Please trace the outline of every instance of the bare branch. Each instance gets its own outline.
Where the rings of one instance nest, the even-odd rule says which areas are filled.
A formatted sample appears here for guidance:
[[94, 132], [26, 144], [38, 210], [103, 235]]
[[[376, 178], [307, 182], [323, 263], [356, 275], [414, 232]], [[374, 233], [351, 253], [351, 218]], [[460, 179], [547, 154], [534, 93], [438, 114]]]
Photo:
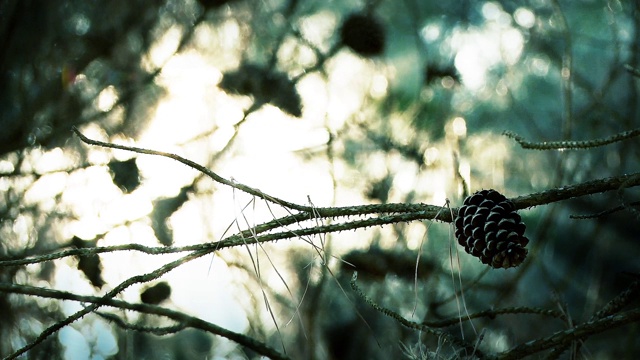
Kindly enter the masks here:
[[155, 279], [185, 263], [205, 255], [211, 251], [195, 251], [187, 255], [172, 262], [168, 263], [152, 272], [142, 275], [131, 277], [120, 284], [103, 296], [99, 298], [100, 300], [69, 316], [65, 319], [56, 323], [43, 331], [37, 338], [18, 350], [6, 357], [7, 360], [16, 358], [43, 342], [47, 338], [66, 326], [74, 322], [89, 313], [94, 311], [104, 304], [104, 301], [111, 299], [126, 288], [136, 283], [148, 282]]
[[541, 150], [558, 150], [581, 149], [587, 149], [602, 146], [632, 138], [640, 135], [640, 129], [634, 129], [615, 134], [611, 136], [604, 138], [588, 140], [572, 141], [569, 140], [565, 141], [533, 142], [525, 140], [522, 136], [510, 131], [504, 131], [503, 135], [513, 139], [520, 144], [522, 148], [526, 149]]
[[565, 200], [582, 196], [610, 191], [617, 190], [622, 186], [629, 187], [634, 187], [640, 185], [640, 173], [625, 175], [595, 180], [573, 185], [564, 186], [528, 195], [518, 197], [510, 199], [514, 202], [517, 209], [522, 209]]
[[520, 359], [524, 357], [559, 345], [563, 345], [575, 340], [583, 339], [591, 335], [599, 333], [634, 322], [640, 321], [640, 309], [636, 309], [612, 315], [593, 321], [578, 325], [571, 329], [557, 332], [549, 336], [524, 343], [504, 352], [486, 358], [490, 359], [501, 360]]
[[272, 202], [291, 209], [308, 212], [313, 211], [310, 207], [300, 205], [270, 196], [261, 191], [242, 184], [224, 178], [203, 166], [192, 161], [175, 154], [135, 147], [104, 142], [87, 138], [74, 126], [72, 130], [82, 141], [90, 145], [102, 146], [103, 147], [124, 150], [144, 154], [160, 156], [170, 158], [199, 171], [213, 179], [215, 181], [255, 196], [264, 200]]
[[178, 332], [188, 327], [184, 323], [180, 323], [175, 325], [162, 327], [154, 327], [146, 326], [135, 324], [131, 324], [122, 319], [116, 315], [99, 311], [94, 312], [99, 316], [106, 320], [115, 324], [119, 327], [126, 330], [130, 330], [149, 333], [160, 336], [174, 334]]
[[155, 305], [145, 304], [141, 303], [135, 304], [116, 299], [94, 296], [85, 296], [63, 291], [16, 284], [0, 283], [0, 291], [9, 293], [13, 293], [55, 299], [75, 301], [94, 304], [94, 306], [109, 306], [122, 309], [136, 311], [142, 313], [154, 315], [163, 316], [178, 322], [181, 326], [194, 328], [227, 338], [260, 354], [275, 359], [289, 359], [276, 350], [248, 336], [228, 330], [219, 326], [196, 317], [174, 310]]
[[462, 340], [458, 339], [447, 333], [441, 330], [432, 328], [423, 324], [412, 321], [406, 319], [396, 312], [380, 305], [376, 303], [365, 294], [357, 285], [357, 272], [354, 272], [350, 284], [353, 291], [369, 305], [381, 313], [394, 319], [404, 326], [413, 329], [422, 331], [441, 337], [443, 337], [452, 343], [469, 350], [474, 351], [477, 356], [481, 358], [484, 356], [480, 353], [472, 346], [466, 343]]
[[[120, 251], [138, 251], [153, 255], [201, 250], [209, 252], [242, 245], [280, 240], [311, 235], [323, 234], [396, 223], [427, 220], [436, 220], [450, 223], [459, 211], [456, 207], [447, 212], [445, 207], [423, 204], [374, 204], [348, 207], [316, 208], [312, 211], [287, 216], [264, 223], [216, 242], [179, 247], [149, 247], [137, 244], [130, 244], [115, 246], [78, 249], [72, 249], [54, 253], [25, 258], [0, 260], [0, 267], [25, 265], [48, 261], [70, 256], [86, 256], [100, 253]], [[523, 196], [511, 198], [517, 209], [524, 209], [587, 195], [620, 189], [621, 186], [632, 187], [640, 185], [640, 173], [595, 180], [573, 185], [565, 186]], [[345, 216], [361, 216], [367, 214], [383, 214], [376, 217], [318, 226], [296, 230], [290, 230], [258, 235], [288, 225], [310, 219], [314, 216], [321, 218], [331, 218]]]
[[490, 309], [458, 317], [436, 321], [426, 321], [422, 323], [424, 326], [435, 327], [445, 327], [454, 325], [461, 321], [468, 321], [475, 318], [482, 318], [484, 317], [493, 318], [497, 315], [510, 314], [529, 314], [546, 316], [561, 319], [565, 317], [563, 314], [558, 311], [554, 310], [530, 307], [524, 306], [512, 307], [496, 309]]

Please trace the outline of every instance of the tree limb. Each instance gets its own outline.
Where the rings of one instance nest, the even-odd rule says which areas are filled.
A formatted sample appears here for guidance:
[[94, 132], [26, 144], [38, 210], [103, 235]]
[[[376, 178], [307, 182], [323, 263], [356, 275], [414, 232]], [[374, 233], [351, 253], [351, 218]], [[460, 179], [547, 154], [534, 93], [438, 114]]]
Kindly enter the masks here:
[[245, 335], [231, 331], [214, 324], [193, 316], [177, 311], [159, 306], [140, 303], [135, 304], [111, 298], [107, 298], [95, 296], [85, 296], [63, 291], [16, 284], [0, 283], [0, 291], [10, 293], [14, 293], [53, 299], [79, 301], [77, 302], [90, 303], [96, 306], [109, 306], [126, 310], [131, 310], [143, 313], [166, 317], [175, 321], [185, 327], [189, 327], [199, 329], [217, 335], [224, 337], [250, 349], [264, 356], [274, 359], [289, 359], [288, 357], [263, 343]]
[[556, 332], [550, 336], [528, 342], [517, 346], [511, 349], [487, 358], [497, 360], [503, 360], [520, 359], [526, 356], [580, 339], [583, 339], [591, 335], [631, 323], [640, 321], [640, 309], [634, 309], [625, 312], [612, 315], [593, 321], [578, 325], [571, 329]]

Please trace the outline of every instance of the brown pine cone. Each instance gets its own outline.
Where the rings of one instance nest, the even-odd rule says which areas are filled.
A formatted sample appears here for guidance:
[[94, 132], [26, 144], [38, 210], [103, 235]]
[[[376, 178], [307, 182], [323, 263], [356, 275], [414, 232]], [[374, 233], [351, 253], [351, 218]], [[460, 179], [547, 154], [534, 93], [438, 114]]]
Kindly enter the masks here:
[[525, 247], [530, 240], [524, 236], [526, 227], [517, 213], [513, 203], [497, 191], [491, 190], [481, 190], [466, 198], [455, 220], [455, 235], [459, 244], [465, 248], [466, 252], [479, 258], [483, 263], [495, 268], [507, 268], [519, 266], [526, 257], [528, 251]]

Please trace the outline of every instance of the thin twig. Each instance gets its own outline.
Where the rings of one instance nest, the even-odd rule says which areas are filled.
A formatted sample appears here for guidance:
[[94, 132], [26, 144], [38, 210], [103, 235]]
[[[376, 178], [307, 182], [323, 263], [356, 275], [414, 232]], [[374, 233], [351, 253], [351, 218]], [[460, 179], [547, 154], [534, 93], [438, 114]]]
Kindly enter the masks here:
[[620, 200], [622, 206], [631, 213], [638, 219], [640, 219], [640, 212], [636, 209], [628, 202], [627, 201], [624, 196], [624, 192], [625, 188], [630, 187], [630, 185], [635, 179], [640, 178], [640, 174], [634, 178], [633, 177], [622, 183], [618, 189], [617, 194]]
[[640, 129], [634, 129], [632, 130], [624, 131], [605, 138], [575, 141], [555, 141], [533, 142], [525, 140], [522, 136], [510, 131], [504, 131], [503, 135], [513, 139], [520, 144], [521, 147], [525, 149], [542, 150], [553, 150], [586, 149], [602, 146], [632, 138], [640, 135]]
[[[597, 320], [616, 313], [629, 304], [632, 300], [636, 299], [640, 286], [640, 281], [636, 280], [629, 285], [630, 286], [611, 300], [589, 319], [589, 321]], [[556, 354], [559, 356], [570, 344], [566, 344], [553, 350], [548, 358]], [[576, 343], [575, 353], [579, 352], [583, 342]]]
[[[572, 219], [582, 220], [587, 219], [593, 219], [606, 216], [611, 214], [625, 209], [626, 207], [622, 205], [617, 206], [600, 212], [592, 214], [578, 215], [570, 215], [569, 218]], [[631, 202], [626, 205], [630, 206], [639, 206], [640, 202], [638, 201], [634, 201], [636, 202]]]
[[63, 291], [16, 284], [4, 283], [0, 283], [0, 291], [8, 293], [22, 294], [32, 296], [36, 296], [45, 298], [76, 301], [84, 303], [89, 303], [100, 306], [108, 306], [128, 310], [136, 311], [142, 313], [166, 317], [175, 321], [184, 326], [198, 329], [227, 338], [260, 354], [275, 359], [289, 359], [287, 357], [265, 344], [245, 335], [231, 331], [214, 324], [193, 316], [174, 310], [154, 305], [139, 303], [135, 304], [120, 300], [95, 296], [85, 296]]
[[350, 284], [354, 292], [368, 304], [377, 311], [396, 320], [402, 325], [408, 328], [421, 331], [435, 335], [439, 337], [443, 337], [450, 342], [462, 348], [468, 349], [470, 351], [475, 351], [475, 355], [479, 358], [483, 358], [483, 354], [478, 351], [474, 347], [455, 337], [443, 331], [412, 321], [406, 319], [396, 312], [380, 305], [376, 303], [365, 294], [357, 285], [357, 272], [354, 272]]
[[[444, 207], [422, 204], [373, 204], [360, 206], [325, 208], [312, 208], [312, 211], [287, 216], [258, 225], [254, 228], [228, 237], [220, 241], [216, 242], [179, 247], [149, 247], [137, 244], [130, 244], [115, 246], [65, 250], [60, 252], [19, 259], [0, 260], [0, 266], [15, 266], [31, 264], [72, 256], [84, 256], [106, 252], [123, 251], [138, 251], [150, 254], [162, 254], [201, 250], [216, 250], [258, 242], [266, 242], [357, 229], [403, 222], [430, 220], [449, 222], [457, 215], [457, 207], [446, 212]], [[623, 185], [628, 188], [640, 185], [640, 173], [607, 178], [556, 188], [511, 199], [518, 210], [579, 197], [618, 189]], [[376, 213], [381, 215], [361, 220], [352, 220], [340, 223], [335, 223], [296, 230], [276, 232], [255, 236], [262, 233], [315, 217], [326, 218], [357, 216]]]
[[602, 332], [634, 322], [640, 321], [640, 309], [634, 309], [625, 312], [612, 315], [593, 321], [578, 325], [571, 329], [557, 332], [546, 337], [524, 343], [517, 346], [509, 350], [499, 353], [494, 356], [488, 357], [490, 359], [501, 360], [520, 359], [547, 349], [566, 344], [576, 340], [583, 339], [591, 335]]
[[493, 318], [497, 315], [510, 314], [529, 314], [547, 316], [560, 319], [565, 319], [564, 315], [558, 311], [547, 309], [521, 306], [519, 307], [512, 307], [496, 309], [491, 309], [457, 317], [436, 321], [426, 321], [422, 323], [424, 326], [435, 327], [445, 327], [453, 325], [461, 321], [467, 321], [476, 318]]
[[623, 291], [617, 296], [613, 299], [608, 302], [601, 310], [594, 314], [590, 320], [596, 320], [613, 314], [617, 312], [625, 306], [629, 304], [633, 299], [637, 299], [637, 295], [640, 290], [640, 281], [636, 280], [631, 283], [628, 288]]
[[127, 322], [116, 315], [99, 311], [94, 312], [99, 316], [108, 321], [113, 323], [119, 327], [125, 330], [131, 330], [139, 332], [143, 332], [148, 333], [159, 336], [174, 334], [187, 328], [186, 324], [182, 323], [170, 326], [160, 327], [156, 327], [133, 324]]
[[303, 206], [270, 196], [259, 190], [250, 187], [240, 183], [225, 179], [214, 172], [199, 164], [175, 154], [158, 151], [142, 148], [116, 144], [99, 141], [91, 139], [85, 136], [74, 126], [72, 130], [82, 141], [90, 145], [93, 145], [135, 152], [138, 153], [165, 157], [173, 159], [198, 171], [210, 177], [215, 181], [263, 199], [298, 211], [311, 212], [311, 208], [307, 206]]
[[104, 301], [111, 299], [125, 289], [136, 283], [141, 283], [150, 281], [155, 279], [185, 263], [210, 253], [210, 250], [204, 251], [195, 251], [187, 255], [165, 265], [149, 273], [142, 275], [132, 277], [124, 281], [103, 296], [99, 298], [100, 300], [82, 309], [42, 331], [35, 339], [23, 347], [17, 350], [5, 358], [7, 360], [14, 359], [25, 353], [44, 341], [44, 340], [58, 331], [83, 317], [89, 313], [94, 311], [104, 304]]

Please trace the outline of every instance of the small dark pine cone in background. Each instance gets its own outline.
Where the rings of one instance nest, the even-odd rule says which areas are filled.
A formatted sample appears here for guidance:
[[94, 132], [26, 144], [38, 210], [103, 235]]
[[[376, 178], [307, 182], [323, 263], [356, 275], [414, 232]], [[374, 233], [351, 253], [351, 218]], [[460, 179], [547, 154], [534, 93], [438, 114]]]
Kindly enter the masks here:
[[340, 34], [342, 43], [350, 48], [358, 54], [364, 57], [370, 57], [382, 54], [385, 48], [385, 30], [380, 21], [371, 15], [360, 13], [353, 13], [346, 18], [340, 30]]
[[526, 227], [517, 213], [514, 204], [504, 196], [495, 190], [481, 190], [466, 198], [455, 220], [455, 233], [458, 243], [464, 247], [467, 253], [479, 258], [483, 263], [495, 268], [507, 268], [519, 266], [526, 257], [528, 251], [525, 247], [529, 241], [524, 235]]

